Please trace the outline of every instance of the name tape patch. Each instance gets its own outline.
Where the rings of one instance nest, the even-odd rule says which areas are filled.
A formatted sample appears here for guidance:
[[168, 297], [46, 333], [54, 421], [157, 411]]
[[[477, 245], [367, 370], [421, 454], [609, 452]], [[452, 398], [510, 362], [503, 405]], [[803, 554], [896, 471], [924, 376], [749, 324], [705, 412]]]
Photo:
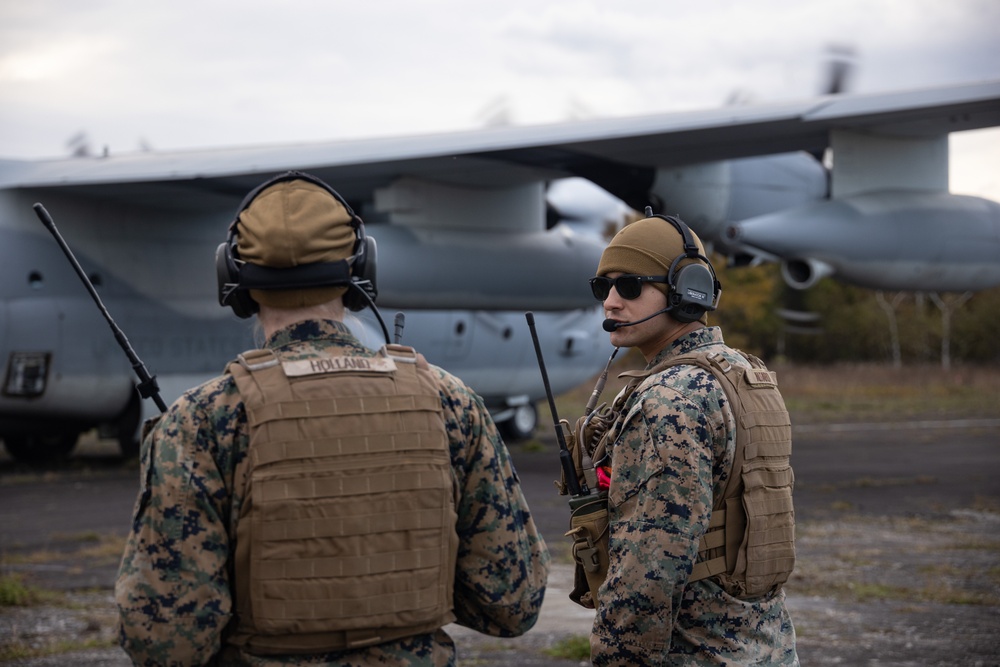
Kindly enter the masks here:
[[387, 373], [396, 371], [396, 366], [392, 359], [381, 357], [332, 356], [328, 357], [281, 362], [283, 369], [287, 377], [295, 377], [342, 372], [366, 372]]
[[772, 372], [762, 369], [753, 368], [748, 370], [747, 377], [749, 384], [756, 386], [777, 386], [775, 375]]

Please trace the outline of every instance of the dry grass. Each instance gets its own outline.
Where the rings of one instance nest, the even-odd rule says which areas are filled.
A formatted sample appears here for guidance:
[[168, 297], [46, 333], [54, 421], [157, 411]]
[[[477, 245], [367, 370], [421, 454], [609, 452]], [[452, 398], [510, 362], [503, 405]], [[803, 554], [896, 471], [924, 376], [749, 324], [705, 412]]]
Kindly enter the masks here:
[[[897, 369], [888, 364], [843, 364], [830, 366], [774, 365], [784, 400], [796, 424], [873, 421], [905, 421], [913, 419], [972, 418], [1000, 418], [1000, 366], [961, 366], [944, 373], [939, 366], [906, 366]], [[594, 387], [595, 379], [555, 399], [560, 417], [574, 421], [583, 411]], [[613, 367], [601, 399], [610, 402], [625, 383], [615, 376], [624, 370], [643, 367], [643, 360], [637, 355], [629, 354]], [[540, 407], [540, 426], [551, 430], [551, 419], [547, 404], [543, 402]]]
[[864, 602], [877, 600], [996, 607], [1000, 604], [997, 559], [1000, 542], [995, 535], [982, 533], [995, 525], [992, 519], [955, 516], [948, 519], [849, 516], [837, 521], [805, 522], [796, 525], [796, 546], [798, 554], [795, 570], [785, 589], [795, 595]]
[[870, 419], [901, 421], [917, 417], [923, 419], [946, 418], [1000, 418], [1000, 367], [956, 367], [947, 372], [936, 366], [923, 365], [894, 368], [890, 365], [868, 364], [845, 364], [832, 366], [787, 366], [775, 368], [786, 404], [799, 423], [835, 421], [862, 421]]

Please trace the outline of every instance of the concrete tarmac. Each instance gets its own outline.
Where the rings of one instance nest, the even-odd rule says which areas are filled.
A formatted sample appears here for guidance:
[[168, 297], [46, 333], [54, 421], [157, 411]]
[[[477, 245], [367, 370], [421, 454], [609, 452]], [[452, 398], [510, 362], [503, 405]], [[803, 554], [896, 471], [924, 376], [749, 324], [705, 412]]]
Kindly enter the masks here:
[[[903, 665], [1000, 665], [1000, 649], [995, 648], [995, 631], [1000, 624], [1000, 426], [1000, 419], [806, 426], [795, 428], [793, 459], [799, 559], [796, 573], [785, 588], [799, 636], [799, 654], [803, 665], [850, 664]], [[23, 468], [0, 456], [0, 549], [4, 573], [19, 573], [33, 586], [87, 595], [113, 615], [110, 596], [118, 560], [87, 546], [126, 535], [138, 485], [137, 467], [117, 460], [111, 443], [96, 441], [80, 447], [67, 466], [40, 472]], [[450, 629], [462, 651], [461, 665], [578, 665], [580, 661], [554, 658], [545, 651], [566, 638], [586, 636], [594, 613], [577, 607], [566, 599], [572, 575], [564, 533], [568, 523], [567, 498], [558, 496], [552, 481], [558, 477], [557, 449], [549, 427], [540, 429], [541, 445], [511, 445], [512, 457], [534, 517], [554, 554], [555, 563], [539, 625], [524, 637], [510, 641], [486, 638], [458, 627]], [[895, 585], [892, 571], [905, 583], [919, 567], [932, 567], [930, 578], [940, 580], [968, 567], [978, 579], [960, 585], [982, 594], [974, 604], [929, 592], [931, 584], [917, 590], [912, 584]], [[101, 648], [64, 655], [12, 659], [8, 664], [37, 666], [63, 664], [128, 665], [128, 658], [116, 648]], [[30, 619], [30, 611], [0, 607], [0, 650], [30, 623], [44, 636], [45, 621]], [[871, 580], [883, 588], [874, 598], [859, 595], [860, 585]], [[940, 564], [955, 557], [955, 567]], [[66, 623], [51, 632], [66, 633]]]

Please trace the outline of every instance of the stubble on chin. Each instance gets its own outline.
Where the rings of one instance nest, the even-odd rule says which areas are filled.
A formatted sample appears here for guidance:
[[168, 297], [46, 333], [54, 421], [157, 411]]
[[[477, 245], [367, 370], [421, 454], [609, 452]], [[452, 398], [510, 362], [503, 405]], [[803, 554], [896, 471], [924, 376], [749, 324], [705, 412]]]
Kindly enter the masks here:
[[627, 329], [620, 329], [610, 333], [609, 338], [610, 344], [615, 347], [630, 347], [632, 346], [629, 341], [631, 332]]

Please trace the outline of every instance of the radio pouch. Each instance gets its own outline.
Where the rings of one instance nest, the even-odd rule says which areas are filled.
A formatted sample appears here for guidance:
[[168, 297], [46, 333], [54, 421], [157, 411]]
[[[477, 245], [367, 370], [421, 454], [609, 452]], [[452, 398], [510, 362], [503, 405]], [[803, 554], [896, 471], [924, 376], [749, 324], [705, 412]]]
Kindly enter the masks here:
[[575, 498], [570, 501], [571, 516], [570, 529], [565, 535], [573, 539], [572, 554], [575, 562], [574, 587], [569, 596], [572, 601], [588, 609], [595, 609], [597, 591], [606, 578], [608, 568], [609, 526], [607, 491], [602, 491], [588, 496]]

